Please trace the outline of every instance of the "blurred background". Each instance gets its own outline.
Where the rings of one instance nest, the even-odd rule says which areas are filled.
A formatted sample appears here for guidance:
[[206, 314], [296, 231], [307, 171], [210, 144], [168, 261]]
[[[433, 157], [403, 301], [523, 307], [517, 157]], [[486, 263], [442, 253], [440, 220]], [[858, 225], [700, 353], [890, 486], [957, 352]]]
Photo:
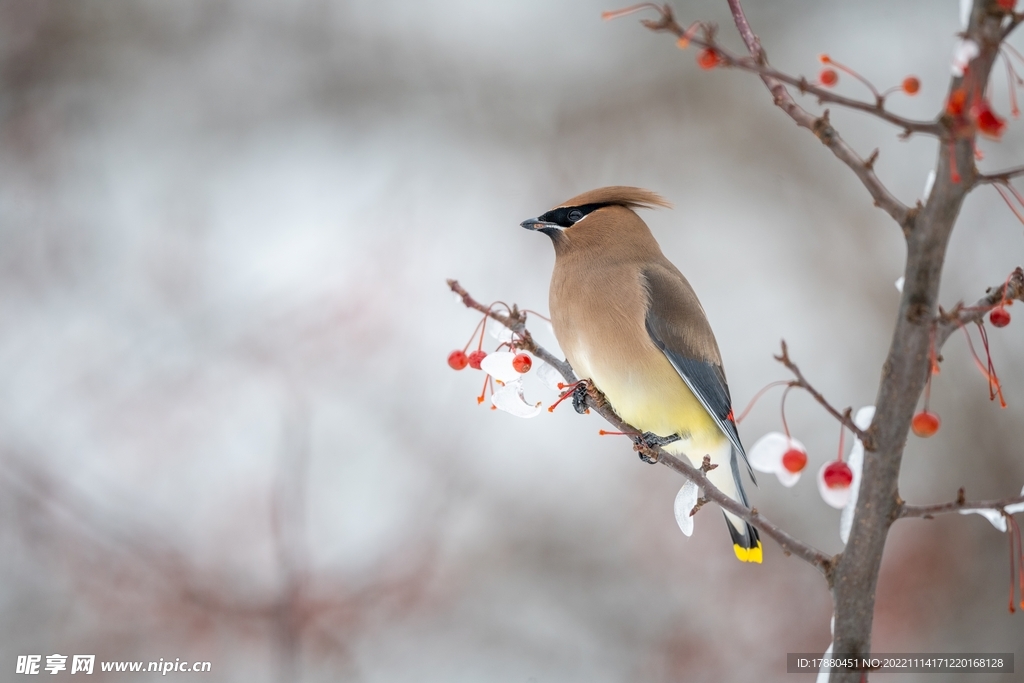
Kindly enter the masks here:
[[[482, 373], [448, 369], [445, 356], [466, 343], [480, 318], [453, 300], [444, 278], [457, 278], [480, 301], [502, 300], [545, 313], [553, 254], [548, 240], [517, 225], [583, 190], [610, 184], [638, 185], [661, 192], [676, 208], [643, 214], [669, 257], [690, 277], [716, 330], [737, 407], [785, 371], [772, 358], [784, 337], [803, 372], [839, 407], [872, 404], [894, 319], [904, 252], [901, 232], [815, 137], [795, 127], [750, 74], [696, 68], [696, 54], [642, 28], [633, 17], [602, 23], [606, 2], [257, 0], [0, 0], [0, 680], [11, 680], [18, 654], [95, 654], [98, 660], [205, 660], [217, 681], [670, 681], [785, 680], [786, 652], [822, 652], [829, 643], [830, 597], [817, 572], [768, 541], [761, 567], [736, 563], [718, 511], [699, 513], [693, 537], [681, 535], [671, 512], [680, 477], [640, 462], [622, 437], [598, 437], [602, 420], [563, 409], [526, 421], [476, 405]], [[901, 521], [892, 531], [879, 586], [873, 647], [881, 652], [1024, 651], [1023, 617], [1007, 614], [1008, 539], [979, 516]], [[886, 89], [912, 73], [922, 80], [919, 96], [890, 98], [899, 113], [928, 119], [941, 109], [959, 20], [957, 2], [748, 2], [748, 14], [776, 67], [815, 78], [823, 51]], [[1024, 348], [1017, 320], [990, 339], [1009, 408], [993, 403], [959, 333], [949, 340], [931, 398], [943, 428], [934, 438], [908, 442], [900, 492], [915, 504], [951, 500], [960, 485], [975, 499], [1014, 495], [1024, 483]], [[752, 503], [790, 531], [830, 553], [841, 551], [837, 512], [819, 500], [812, 473], [838, 453], [838, 427], [808, 396], [793, 392], [786, 403], [790, 428], [810, 448], [808, 475], [792, 490], [763, 474]], [[975, 300], [1024, 261], [1024, 229], [991, 187], [970, 196], [950, 246], [942, 301]], [[833, 110], [836, 127], [864, 156], [879, 147], [878, 175], [905, 203], [920, 198], [937, 146], [858, 114]], [[723, 1], [674, 2], [681, 22], [717, 21], [726, 44], [741, 48]], [[1002, 142], [982, 144], [987, 171], [1024, 162], [1021, 123], [1013, 121]], [[780, 425], [778, 388], [759, 402], [739, 430], [747, 445]], [[1010, 111], [1003, 67], [997, 64], [991, 89], [996, 111]], [[865, 88], [841, 74], [838, 92], [864, 98]], [[532, 383], [527, 398], [552, 402], [555, 395]]]

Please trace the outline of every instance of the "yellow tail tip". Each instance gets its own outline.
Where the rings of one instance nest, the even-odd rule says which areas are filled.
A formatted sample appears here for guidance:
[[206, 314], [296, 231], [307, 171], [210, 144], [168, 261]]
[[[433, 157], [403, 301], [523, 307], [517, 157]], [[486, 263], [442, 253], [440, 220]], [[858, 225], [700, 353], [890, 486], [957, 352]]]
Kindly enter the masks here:
[[763, 556], [762, 545], [759, 539], [755, 548], [744, 548], [738, 544], [734, 544], [734, 551], [737, 558], [738, 559], [743, 562], [762, 563]]

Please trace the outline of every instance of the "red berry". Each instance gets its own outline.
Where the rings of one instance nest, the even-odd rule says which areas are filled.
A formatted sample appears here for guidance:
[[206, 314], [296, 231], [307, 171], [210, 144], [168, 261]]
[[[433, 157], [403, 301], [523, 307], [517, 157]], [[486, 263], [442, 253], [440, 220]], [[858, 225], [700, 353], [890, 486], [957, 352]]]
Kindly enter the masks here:
[[1006, 309], [1002, 306], [1000, 306], [991, 311], [989, 318], [992, 325], [999, 328], [1007, 326], [1010, 322], [1010, 315]]
[[700, 52], [697, 59], [698, 64], [701, 68], [706, 70], [711, 69], [719, 65], [721, 59], [718, 53], [713, 48], [706, 48]]
[[835, 461], [828, 464], [823, 473], [823, 478], [825, 483], [828, 488], [847, 488], [852, 484], [853, 476], [853, 472], [845, 462]]
[[451, 368], [455, 370], [463, 370], [468, 365], [469, 361], [465, 352], [461, 350], [455, 350], [450, 353], [448, 357], [448, 363]]
[[901, 87], [904, 92], [909, 95], [914, 95], [919, 91], [920, 83], [916, 77], [911, 76], [904, 79]]
[[479, 370], [481, 367], [481, 361], [488, 355], [481, 350], [477, 350], [470, 353], [468, 357], [468, 363], [471, 368]]
[[823, 86], [830, 87], [834, 86], [838, 81], [838, 74], [834, 69], [826, 68], [819, 73], [819, 81]]
[[795, 448], [791, 448], [782, 455], [782, 463], [785, 469], [791, 473], [795, 474], [800, 472], [805, 468], [808, 459], [806, 453]]
[[512, 362], [514, 370], [522, 374], [528, 372], [532, 366], [532, 360], [529, 355], [522, 353], [518, 353], [514, 358]]
[[926, 411], [922, 411], [914, 416], [912, 422], [912, 430], [917, 437], [925, 438], [933, 436], [938, 430], [940, 426], [940, 420], [936, 414]]

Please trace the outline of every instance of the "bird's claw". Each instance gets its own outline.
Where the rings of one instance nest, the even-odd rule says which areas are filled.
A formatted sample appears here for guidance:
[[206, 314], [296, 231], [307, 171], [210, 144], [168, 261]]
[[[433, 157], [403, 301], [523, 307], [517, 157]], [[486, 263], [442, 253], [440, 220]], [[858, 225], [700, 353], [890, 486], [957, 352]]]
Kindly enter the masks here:
[[665, 437], [660, 436], [650, 432], [644, 432], [644, 433], [633, 437], [634, 447], [642, 461], [651, 464], [656, 464], [659, 460], [659, 456], [655, 448], [667, 445], [680, 439], [679, 435], [672, 435]]
[[588, 412], [587, 402], [589, 382], [585, 380], [581, 380], [576, 385], [573, 391], [572, 400], [573, 407], [576, 412], [580, 414], [584, 414]]

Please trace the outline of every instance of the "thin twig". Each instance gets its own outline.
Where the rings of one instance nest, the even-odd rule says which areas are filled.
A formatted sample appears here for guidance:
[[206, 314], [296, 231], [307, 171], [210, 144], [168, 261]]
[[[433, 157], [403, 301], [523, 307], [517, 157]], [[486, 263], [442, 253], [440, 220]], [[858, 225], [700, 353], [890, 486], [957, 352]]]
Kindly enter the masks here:
[[1005, 184], [1011, 179], [1017, 177], [1024, 176], [1024, 165], [1023, 165], [988, 174], [978, 174], [973, 182], [977, 185], [984, 184]]
[[[677, 472], [703, 489], [705, 497], [756, 527], [765, 535], [775, 540], [786, 553], [797, 556], [820, 570], [830, 583], [835, 558], [797, 539], [763, 516], [755, 509], [747, 508], [726, 495], [708, 480], [702, 467], [698, 468], [656, 445], [645, 445], [658, 462]], [[517, 347], [525, 349], [556, 368], [569, 385], [578, 381], [569, 364], [554, 357], [551, 353], [535, 342], [525, 327], [524, 315], [513, 305], [511, 315], [507, 316], [496, 312], [477, 301], [454, 279], [448, 279], [447, 283], [450, 289], [458, 295], [465, 306], [483, 313], [508, 328], [521, 339], [515, 342]], [[588, 394], [588, 407], [602, 416], [620, 432], [637, 433], [642, 432], [621, 419], [606, 402], [598, 401]]]
[[941, 348], [950, 335], [957, 329], [967, 324], [980, 321], [988, 313], [1002, 302], [1016, 300], [1024, 301], [1024, 271], [1021, 267], [1017, 267], [1006, 280], [998, 285], [988, 288], [987, 294], [971, 306], [965, 306], [961, 303], [957, 304], [951, 311], [940, 313], [937, 325], [935, 341], [937, 349]]
[[784, 339], [781, 343], [781, 354], [773, 357], [793, 373], [796, 379], [792, 386], [798, 386], [804, 389], [834, 417], [855, 434], [864, 445], [865, 450], [874, 451], [874, 439], [871, 433], [858, 427], [852, 418], [852, 408], [848, 407], [842, 413], [833, 407], [822, 394], [813, 387], [805, 378], [799, 368], [788, 356], [788, 348]]
[[577, 381], [570, 365], [565, 361], [559, 359], [535, 342], [525, 325], [526, 313], [519, 311], [517, 307], [513, 306], [510, 315], [506, 316], [478, 302], [454, 279], [448, 279], [447, 284], [453, 292], [460, 296], [464, 305], [485, 314], [506, 327], [519, 337], [515, 346], [528, 351], [553, 367], [565, 378], [568, 385]]
[[[670, 5], [656, 6], [651, 3], [650, 8], [660, 12], [661, 18], [656, 21], [647, 20], [640, 22], [652, 31], [672, 33], [681, 39], [700, 47], [714, 50], [718, 57], [718, 66], [735, 68], [758, 74], [764, 78], [770, 78], [798, 88], [802, 94], [811, 94], [823, 103], [831, 103], [875, 116], [902, 129], [904, 136], [919, 133], [942, 137], [947, 131], [940, 121], [923, 121], [906, 118], [885, 109], [883, 100], [864, 101], [843, 96], [809, 81], [804, 77], [795, 77], [770, 66], [757, 38], [748, 28], [740, 30], [752, 56], [740, 56], [727, 49], [715, 40], [713, 32], [705, 30], [704, 37], [697, 37], [677, 23]], [[750, 47], [751, 43], [756, 45], [756, 50]]]
[[[811, 131], [844, 163], [856, 174], [873, 198], [876, 205], [884, 210], [906, 231], [910, 229], [915, 213], [900, 201], [884, 186], [871, 168], [839, 135], [829, 122], [827, 112], [818, 119], [796, 104], [786, 87], [777, 77], [761, 74], [761, 78], [772, 94], [776, 105], [783, 109], [798, 125]], [[764, 53], [759, 41], [750, 26], [738, 0], [728, 0], [733, 19], [750, 53], [763, 61]]]
[[1006, 506], [1024, 503], [1024, 495], [996, 500], [982, 501], [967, 501], [958, 496], [957, 500], [947, 503], [928, 505], [914, 505], [902, 504], [897, 514], [897, 518], [920, 517], [928, 517], [934, 515], [969, 510], [990, 509], [1004, 511]]
[[[917, 211], [906, 206], [884, 186], [870, 165], [853, 150], [830, 124], [827, 111], [820, 117], [816, 117], [797, 104], [786, 87], [788, 83], [813, 94], [823, 100], [850, 107], [856, 102], [810, 84], [804, 79], [795, 79], [768, 66], [766, 57], [758, 39], [750, 27], [737, 0], [728, 0], [737, 27], [752, 58], [740, 58], [718, 45], [707, 31], [704, 39], [692, 38], [675, 20], [671, 9], [667, 4], [657, 8], [661, 15], [660, 20], [642, 22], [649, 30], [670, 32], [678, 37], [715, 50], [722, 65], [731, 66], [758, 73], [772, 95], [776, 105], [785, 111], [798, 125], [811, 131], [845, 164], [854, 172], [871, 195], [876, 205], [888, 213], [907, 234], [911, 228]], [[913, 132], [923, 132], [943, 136], [945, 131], [939, 123], [917, 122], [903, 119], [887, 112], [876, 104], [860, 103], [856, 108], [873, 114]]]

